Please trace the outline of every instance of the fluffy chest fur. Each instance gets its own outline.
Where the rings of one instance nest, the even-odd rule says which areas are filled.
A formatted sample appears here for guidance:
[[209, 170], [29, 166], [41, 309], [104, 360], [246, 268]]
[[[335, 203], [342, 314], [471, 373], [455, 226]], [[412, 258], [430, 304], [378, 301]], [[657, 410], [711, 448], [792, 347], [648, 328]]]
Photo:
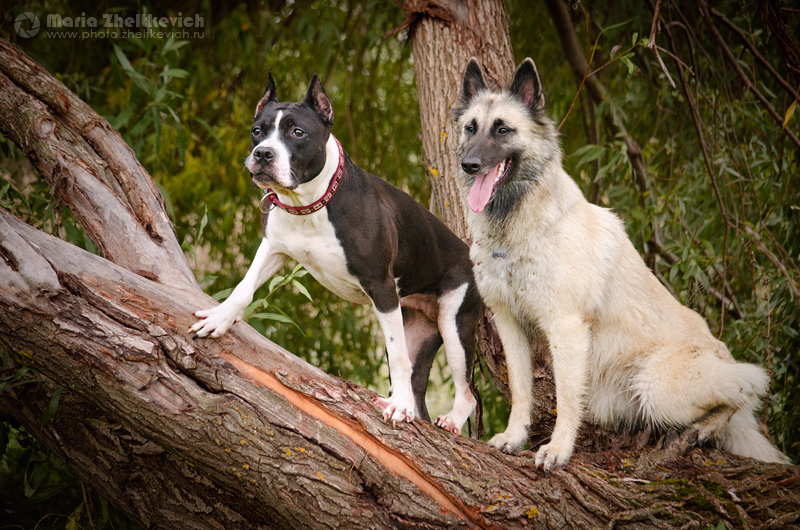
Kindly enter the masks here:
[[304, 216], [295, 216], [276, 209], [271, 212], [266, 233], [267, 238], [276, 249], [302, 264], [317, 281], [332, 292], [349, 301], [357, 303], [368, 303], [369, 299], [362, 289], [358, 279], [348, 271], [345, 251], [337, 237], [333, 224], [329, 221], [327, 209], [323, 209], [313, 214]]
[[521, 245], [512, 238], [499, 236], [482, 230], [481, 236], [476, 238], [471, 248], [471, 258], [473, 262], [477, 286], [489, 307], [506, 306], [509, 311], [529, 323], [540, 320], [541, 312], [537, 307], [530, 303], [531, 299], [540, 300], [547, 296], [548, 284], [548, 271], [551, 267], [546, 255], [535, 251], [536, 247], [541, 247], [540, 242], [531, 237]]
[[475, 266], [476, 281], [482, 295], [490, 307], [504, 306], [528, 327], [532, 324], [543, 326], [556, 308], [567, 309], [582, 307], [582, 312], [595, 306], [596, 301], [584, 299], [585, 290], [570, 286], [594, 281], [603, 268], [602, 257], [596, 255], [593, 237], [576, 224], [597, 226], [596, 212], [588, 205], [574, 199], [580, 191], [566, 184], [560, 201], [554, 201], [550, 194], [541, 194], [533, 184], [520, 202], [520, 207], [510, 213], [504, 223], [498, 223], [487, 215], [467, 212], [469, 227], [475, 239], [471, 249], [471, 258]]

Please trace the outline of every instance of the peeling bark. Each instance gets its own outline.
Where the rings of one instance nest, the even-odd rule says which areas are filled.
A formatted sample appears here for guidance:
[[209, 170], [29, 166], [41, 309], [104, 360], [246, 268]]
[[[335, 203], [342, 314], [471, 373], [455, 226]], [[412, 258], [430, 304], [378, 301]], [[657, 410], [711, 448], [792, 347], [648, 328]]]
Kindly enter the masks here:
[[[790, 466], [760, 465], [709, 450], [659, 450], [636, 438], [589, 453], [596, 439], [585, 439], [567, 469], [545, 475], [534, 467], [531, 451], [509, 457], [476, 440], [455, 436], [422, 421], [393, 426], [383, 421], [373, 392], [324, 373], [289, 353], [241, 322], [222, 338], [191, 340], [192, 308], [209, 305], [210, 299], [197, 288], [172, 233], [152, 181], [122, 144], [106, 154], [85, 136], [87, 122], [113, 142], [116, 133], [87, 107], [81, 120], [71, 121], [69, 114], [82, 106], [63, 86], [9, 44], [0, 41], [0, 113], [3, 133], [17, 142], [55, 189], [63, 173], [75, 177], [59, 193], [81, 223], [85, 223], [105, 257], [95, 256], [29, 226], [0, 210], [0, 346], [12, 357], [11, 371], [25, 365], [47, 378], [0, 393], [0, 414], [20, 422], [66, 463], [73, 473], [134, 519], [147, 527], [171, 529], [334, 528], [412, 528], [643, 527], [708, 526], [724, 520], [730, 527], [788, 527], [800, 519], [800, 482]], [[55, 417], [43, 428], [40, 421], [56, 385], [65, 387]], [[29, 75], [34, 68], [38, 81], [28, 85], [17, 77]], [[34, 138], [43, 129], [47, 142]]]

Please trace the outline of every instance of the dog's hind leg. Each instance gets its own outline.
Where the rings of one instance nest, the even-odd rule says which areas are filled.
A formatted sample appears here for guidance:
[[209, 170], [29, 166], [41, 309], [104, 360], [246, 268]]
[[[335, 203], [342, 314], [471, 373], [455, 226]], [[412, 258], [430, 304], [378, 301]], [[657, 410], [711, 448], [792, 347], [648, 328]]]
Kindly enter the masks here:
[[443, 341], [435, 322], [428, 317], [424, 312], [407, 307], [403, 307], [402, 311], [404, 328], [409, 355], [412, 366], [411, 384], [419, 417], [427, 421], [431, 421], [426, 405], [425, 399], [430, 371], [436, 355]]
[[672, 455], [685, 455], [687, 451], [693, 447], [701, 445], [710, 439], [714, 438], [717, 433], [729, 420], [736, 410], [729, 406], [721, 405], [710, 410], [701, 417], [684, 429], [677, 438], [669, 444], [669, 453]]
[[767, 461], [787, 463], [786, 457], [775, 448], [760, 431], [754, 416], [760, 397], [766, 390], [768, 376], [762, 368], [752, 364], [733, 362], [726, 350], [715, 347], [690, 346], [676, 350], [664, 350], [651, 354], [649, 362], [643, 366], [634, 383], [634, 388], [644, 419], [651, 425], [678, 426], [688, 425], [685, 436], [697, 436], [698, 442], [713, 438], [719, 447], [732, 453]]
[[469, 374], [471, 370], [474, 352], [475, 330], [480, 310], [480, 303], [471, 298], [472, 293], [468, 293], [469, 284], [465, 283], [455, 289], [447, 292], [439, 297], [439, 305], [438, 326], [444, 341], [447, 359], [455, 387], [455, 398], [452, 410], [446, 414], [438, 417], [436, 423], [439, 427], [459, 435], [461, 429], [476, 407], [477, 401], [472, 394], [469, 382]]

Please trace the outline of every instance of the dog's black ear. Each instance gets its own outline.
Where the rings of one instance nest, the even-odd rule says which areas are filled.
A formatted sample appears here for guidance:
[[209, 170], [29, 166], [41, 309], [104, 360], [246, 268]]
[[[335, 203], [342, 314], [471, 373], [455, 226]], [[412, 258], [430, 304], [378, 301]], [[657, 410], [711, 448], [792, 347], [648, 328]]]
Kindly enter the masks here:
[[326, 125], [332, 126], [334, 122], [334, 114], [331, 102], [321, 82], [316, 74], [315, 74], [312, 80], [305, 98], [305, 103], [312, 107]]
[[526, 106], [533, 111], [541, 110], [544, 107], [545, 99], [540, 79], [535, 65], [532, 59], [526, 58], [519, 66], [514, 76], [510, 89], [511, 92], [521, 99]]
[[275, 83], [271, 73], [269, 73], [268, 84], [267, 88], [256, 108], [254, 119], [258, 116], [266, 105], [271, 102], [278, 102], [277, 98], [276, 89]]
[[481, 90], [486, 89], [486, 83], [483, 71], [477, 59], [473, 56], [469, 61], [466, 67], [462, 84], [461, 100], [461, 104], [465, 106], [469, 104], [476, 94]]

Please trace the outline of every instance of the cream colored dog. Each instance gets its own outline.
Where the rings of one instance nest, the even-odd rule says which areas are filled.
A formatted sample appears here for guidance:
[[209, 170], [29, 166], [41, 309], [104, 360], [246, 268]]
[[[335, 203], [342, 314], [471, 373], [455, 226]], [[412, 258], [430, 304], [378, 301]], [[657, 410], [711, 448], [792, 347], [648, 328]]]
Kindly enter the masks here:
[[512, 406], [508, 427], [488, 443], [507, 452], [516, 452], [526, 443], [531, 411], [532, 368], [530, 340], [535, 333], [543, 333], [548, 339], [556, 385], [557, 418], [550, 442], [538, 449], [535, 462], [548, 470], [568, 463], [585, 409], [602, 425], [615, 428], [633, 428], [648, 425], [658, 428], [691, 428], [700, 443], [710, 439], [726, 451], [766, 461], [789, 462], [762, 434], [753, 414], [768, 383], [767, 373], [756, 365], [735, 362], [725, 344], [714, 338], [701, 316], [677, 302], [646, 266], [625, 233], [622, 221], [611, 211], [588, 203], [575, 182], [564, 172], [553, 122], [543, 114], [544, 96], [534, 62], [528, 58], [519, 66], [510, 88], [502, 92], [488, 91], [480, 65], [473, 58], [466, 68], [460, 103], [454, 111], [460, 133], [459, 154], [463, 172], [461, 180], [468, 204], [467, 221], [474, 241], [471, 251], [479, 291], [494, 315], [507, 360]]

